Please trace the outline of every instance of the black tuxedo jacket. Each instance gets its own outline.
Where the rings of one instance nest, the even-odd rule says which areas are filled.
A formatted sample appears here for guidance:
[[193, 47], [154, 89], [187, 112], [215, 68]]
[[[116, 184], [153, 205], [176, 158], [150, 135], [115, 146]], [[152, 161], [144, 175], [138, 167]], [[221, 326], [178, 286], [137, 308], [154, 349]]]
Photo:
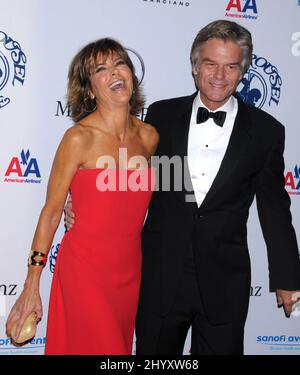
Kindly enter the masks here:
[[[226, 152], [216, 178], [199, 209], [195, 201], [189, 204], [185, 198], [192, 195], [184, 188], [178, 192], [178, 181], [171, 180], [171, 191], [155, 191], [151, 200], [147, 218], [142, 233], [142, 247], [143, 257], [141, 290], [138, 316], [152, 312], [165, 315], [171, 307], [180, 284], [185, 255], [192, 243], [198, 282], [205, 310], [212, 323], [219, 324], [246, 318], [248, 308], [250, 289], [250, 261], [247, 243], [247, 223], [249, 208], [256, 196], [259, 217], [266, 245], [269, 265], [270, 290], [280, 289], [291, 290], [300, 289], [300, 264], [297, 243], [290, 212], [290, 200], [284, 186], [284, 163], [283, 159], [284, 143], [284, 127], [270, 115], [239, 100], [237, 116]], [[157, 152], [157, 157], [166, 156], [171, 158], [177, 155], [183, 158], [187, 155], [187, 146], [189, 126], [194, 95], [190, 96], [160, 101], [153, 104], [148, 108], [146, 121], [156, 127], [160, 135], [160, 141]], [[188, 172], [185, 180], [190, 181]]]

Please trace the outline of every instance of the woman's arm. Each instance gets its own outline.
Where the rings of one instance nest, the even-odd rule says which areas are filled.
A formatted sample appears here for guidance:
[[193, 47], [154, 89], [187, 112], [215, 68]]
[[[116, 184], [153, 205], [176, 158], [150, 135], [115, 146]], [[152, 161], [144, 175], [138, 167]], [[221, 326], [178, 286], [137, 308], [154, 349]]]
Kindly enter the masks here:
[[[40, 215], [33, 239], [31, 249], [39, 252], [45, 254], [44, 260], [46, 259], [56, 231], [59, 224], [70, 185], [73, 177], [76, 171], [83, 162], [82, 158], [84, 146], [84, 137], [81, 130], [76, 127], [74, 127], [67, 130], [57, 150], [53, 163], [51, 173], [49, 178], [45, 205], [42, 209]], [[7, 335], [11, 336], [11, 329], [14, 323], [17, 322], [16, 333], [14, 339], [18, 337], [21, 328], [26, 318], [31, 312], [35, 311], [39, 321], [42, 317], [42, 307], [39, 289], [39, 282], [43, 267], [38, 265], [28, 265], [28, 271], [23, 290], [20, 296], [12, 308], [7, 321], [6, 326]], [[41, 258], [36, 256], [35, 261]]]

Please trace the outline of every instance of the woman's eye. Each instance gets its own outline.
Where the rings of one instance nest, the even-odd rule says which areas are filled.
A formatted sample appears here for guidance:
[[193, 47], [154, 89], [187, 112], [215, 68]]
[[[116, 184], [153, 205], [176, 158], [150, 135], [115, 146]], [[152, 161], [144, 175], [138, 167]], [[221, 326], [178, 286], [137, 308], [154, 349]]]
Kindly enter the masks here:
[[95, 73], [97, 73], [106, 69], [105, 68], [104, 66], [97, 66], [95, 69]]

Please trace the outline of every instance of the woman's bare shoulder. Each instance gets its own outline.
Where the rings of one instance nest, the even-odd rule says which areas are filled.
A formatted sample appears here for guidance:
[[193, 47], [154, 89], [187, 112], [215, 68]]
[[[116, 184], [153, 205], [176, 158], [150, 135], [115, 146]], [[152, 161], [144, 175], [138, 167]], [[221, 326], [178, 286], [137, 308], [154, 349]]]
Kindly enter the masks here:
[[71, 127], [67, 129], [63, 137], [63, 141], [68, 144], [71, 145], [76, 146], [84, 146], [91, 136], [91, 133], [89, 129], [84, 125], [80, 123], [76, 123]]

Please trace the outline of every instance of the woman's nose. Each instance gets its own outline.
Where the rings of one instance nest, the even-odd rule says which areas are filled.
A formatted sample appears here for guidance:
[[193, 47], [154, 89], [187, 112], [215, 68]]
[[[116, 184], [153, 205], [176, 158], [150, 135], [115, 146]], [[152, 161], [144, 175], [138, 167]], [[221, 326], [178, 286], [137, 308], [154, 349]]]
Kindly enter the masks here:
[[118, 71], [117, 67], [113, 66], [111, 69], [111, 75], [113, 76], [117, 75]]

